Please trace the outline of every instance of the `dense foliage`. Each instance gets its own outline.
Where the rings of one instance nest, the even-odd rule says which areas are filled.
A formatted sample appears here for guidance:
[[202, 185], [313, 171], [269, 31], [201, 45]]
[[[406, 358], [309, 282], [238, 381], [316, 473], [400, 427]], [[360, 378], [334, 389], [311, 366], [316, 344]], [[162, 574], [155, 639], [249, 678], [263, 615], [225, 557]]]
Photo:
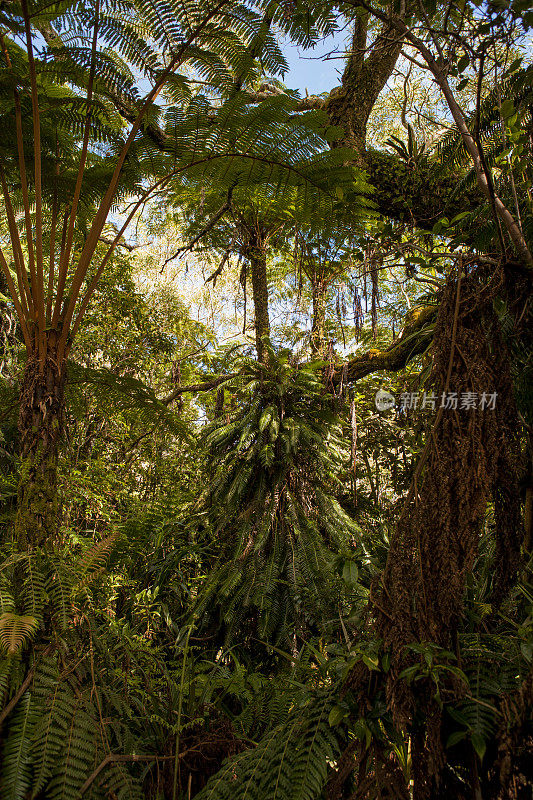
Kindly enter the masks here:
[[[533, 343], [532, 339], [533, 121], [532, 13], [526, 2], [354, 2], [142, 0], [21, 1], [0, 7], [0, 796], [4, 800], [445, 800], [527, 800], [533, 788]], [[332, 91], [304, 96], [284, 84], [290, 52], [339, 47], [344, 70]]]

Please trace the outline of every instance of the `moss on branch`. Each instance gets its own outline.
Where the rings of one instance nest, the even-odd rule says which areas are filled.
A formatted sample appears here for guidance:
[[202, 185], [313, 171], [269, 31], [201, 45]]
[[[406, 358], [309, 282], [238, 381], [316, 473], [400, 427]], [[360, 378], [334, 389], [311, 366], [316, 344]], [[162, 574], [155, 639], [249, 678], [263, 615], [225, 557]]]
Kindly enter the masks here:
[[427, 335], [423, 334], [424, 329], [430, 326], [436, 316], [437, 306], [428, 306], [418, 310], [413, 311], [399, 338], [383, 351], [372, 349], [360, 355], [355, 356], [337, 367], [331, 379], [331, 383], [335, 386], [340, 384], [353, 383], [375, 372], [384, 370], [394, 372], [398, 371], [406, 366], [410, 360], [424, 351], [428, 346], [431, 336], [431, 331], [427, 329]]

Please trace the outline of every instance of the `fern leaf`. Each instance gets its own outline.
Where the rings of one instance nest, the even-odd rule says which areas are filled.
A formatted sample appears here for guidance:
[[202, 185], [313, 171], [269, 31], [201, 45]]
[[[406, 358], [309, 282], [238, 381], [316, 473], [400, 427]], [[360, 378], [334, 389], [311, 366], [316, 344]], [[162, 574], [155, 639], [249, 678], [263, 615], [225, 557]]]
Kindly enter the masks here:
[[35, 713], [30, 692], [26, 692], [19, 702], [10, 720], [9, 731], [4, 746], [2, 756], [1, 796], [3, 800], [24, 800], [30, 787], [31, 777], [31, 758], [32, 732], [35, 720]]
[[13, 612], [6, 612], [0, 616], [0, 643], [10, 657], [18, 652], [29, 641], [30, 641], [38, 626], [38, 620], [32, 616], [19, 615]]

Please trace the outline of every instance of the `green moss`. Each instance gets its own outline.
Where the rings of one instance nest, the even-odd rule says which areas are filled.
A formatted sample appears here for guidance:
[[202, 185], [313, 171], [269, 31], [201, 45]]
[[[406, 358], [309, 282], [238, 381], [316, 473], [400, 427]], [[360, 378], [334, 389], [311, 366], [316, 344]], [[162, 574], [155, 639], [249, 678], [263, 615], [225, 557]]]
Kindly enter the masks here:
[[21, 461], [17, 513], [15, 523], [15, 538], [19, 546], [23, 549], [36, 546], [43, 546], [54, 537], [57, 529], [59, 505], [57, 493], [57, 458], [54, 453], [44, 457], [42, 443], [40, 443], [34, 456], [30, 455]]

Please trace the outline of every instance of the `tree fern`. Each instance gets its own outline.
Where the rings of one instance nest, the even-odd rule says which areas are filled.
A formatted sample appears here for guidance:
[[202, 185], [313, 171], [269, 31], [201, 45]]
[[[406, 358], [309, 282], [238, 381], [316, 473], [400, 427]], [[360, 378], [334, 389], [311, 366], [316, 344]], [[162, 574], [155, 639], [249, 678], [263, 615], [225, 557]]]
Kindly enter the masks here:
[[198, 800], [263, 800], [316, 800], [320, 797], [328, 775], [328, 767], [333, 763], [339, 752], [337, 737], [327, 720], [334, 701], [330, 695], [312, 700], [303, 708], [293, 710], [285, 723], [268, 732], [255, 748], [247, 751], [229, 760], [198, 796]]
[[294, 625], [316, 623], [320, 617], [319, 605], [338, 602], [342, 595], [341, 586], [335, 583], [333, 560], [337, 553], [347, 554], [357, 547], [358, 528], [334, 499], [335, 474], [346, 456], [329, 398], [323, 394], [319, 363], [297, 368], [289, 365], [286, 352], [277, 356], [271, 349], [269, 367], [245, 361], [243, 385], [233, 381], [231, 389], [238, 393], [240, 408], [229, 423], [222, 416], [207, 427], [204, 436], [212, 461], [212, 479], [204, 495], [204, 501], [215, 537], [223, 541], [221, 565], [210, 577], [200, 598], [198, 612], [213, 611], [212, 598], [217, 597], [231, 638], [247, 615], [258, 614], [259, 634], [287, 640]]

